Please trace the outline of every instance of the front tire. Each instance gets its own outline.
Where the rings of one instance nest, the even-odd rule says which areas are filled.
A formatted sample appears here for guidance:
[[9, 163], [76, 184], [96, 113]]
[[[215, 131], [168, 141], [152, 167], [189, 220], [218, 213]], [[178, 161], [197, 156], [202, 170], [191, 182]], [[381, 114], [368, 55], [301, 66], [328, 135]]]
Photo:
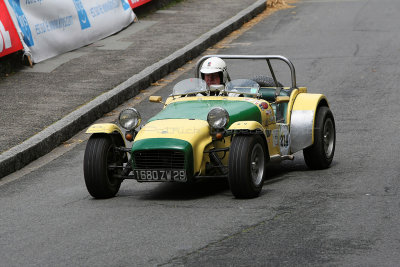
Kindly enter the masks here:
[[233, 195], [237, 198], [253, 198], [259, 196], [263, 185], [266, 173], [265, 169], [267, 161], [266, 147], [261, 137], [257, 135], [252, 135], [250, 136], [235, 136], [232, 141], [229, 156], [229, 170], [228, 181]]
[[335, 150], [336, 137], [335, 124], [333, 115], [329, 108], [325, 106], [321, 106], [323, 107], [318, 108], [316, 116], [314, 132], [314, 144], [311, 146], [303, 150], [303, 153], [306, 164], [310, 169], [325, 169], [329, 167], [333, 159]]
[[119, 190], [122, 180], [112, 177], [119, 171], [114, 168], [110, 168], [111, 165], [122, 165], [123, 160], [123, 156], [114, 152], [115, 146], [110, 136], [104, 135], [92, 135], [88, 141], [87, 144], [84, 157], [84, 178], [87, 189], [91, 196], [95, 198], [101, 198], [101, 199], [114, 197]]

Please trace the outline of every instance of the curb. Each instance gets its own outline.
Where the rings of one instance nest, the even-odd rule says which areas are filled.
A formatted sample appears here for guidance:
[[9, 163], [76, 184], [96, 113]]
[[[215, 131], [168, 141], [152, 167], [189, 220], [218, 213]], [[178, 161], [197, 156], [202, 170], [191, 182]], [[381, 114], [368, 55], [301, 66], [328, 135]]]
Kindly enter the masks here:
[[98, 97], [86, 104], [22, 143], [6, 151], [0, 155], [0, 178], [12, 173], [22, 168], [31, 162], [48, 153], [86, 127], [127, 100], [137, 95], [141, 89], [149, 87], [151, 83], [160, 79], [183, 65], [190, 60], [198, 56], [209, 47], [213, 45], [254, 17], [264, 11], [267, 7], [267, 0], [259, 0], [234, 16], [208, 32], [200, 36], [199, 38], [160, 61], [144, 69], [116, 87]]

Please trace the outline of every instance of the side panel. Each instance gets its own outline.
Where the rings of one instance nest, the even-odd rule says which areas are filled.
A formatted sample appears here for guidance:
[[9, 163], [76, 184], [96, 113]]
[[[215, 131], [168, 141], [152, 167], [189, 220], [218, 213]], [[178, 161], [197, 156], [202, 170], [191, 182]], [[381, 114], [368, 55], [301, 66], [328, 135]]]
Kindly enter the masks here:
[[267, 136], [267, 141], [270, 157], [276, 156], [280, 154], [279, 137], [279, 129], [277, 124], [271, 124], [267, 126], [266, 134]]
[[303, 149], [313, 144], [314, 138], [314, 123], [316, 111], [319, 104], [321, 100], [325, 100], [327, 103], [327, 100], [325, 96], [321, 94], [315, 94], [301, 93], [296, 97], [291, 114], [290, 123], [290, 133], [291, 141], [290, 150], [292, 154]]

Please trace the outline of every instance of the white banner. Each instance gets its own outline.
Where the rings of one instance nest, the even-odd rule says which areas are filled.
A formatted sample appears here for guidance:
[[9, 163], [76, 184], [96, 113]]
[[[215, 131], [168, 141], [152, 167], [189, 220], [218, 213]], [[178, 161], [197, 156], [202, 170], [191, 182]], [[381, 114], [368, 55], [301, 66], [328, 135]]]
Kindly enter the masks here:
[[84, 46], [116, 33], [133, 22], [135, 16], [127, 0], [4, 0], [16, 25], [22, 33], [24, 45], [30, 50], [32, 56], [33, 62], [39, 62], [62, 53]]

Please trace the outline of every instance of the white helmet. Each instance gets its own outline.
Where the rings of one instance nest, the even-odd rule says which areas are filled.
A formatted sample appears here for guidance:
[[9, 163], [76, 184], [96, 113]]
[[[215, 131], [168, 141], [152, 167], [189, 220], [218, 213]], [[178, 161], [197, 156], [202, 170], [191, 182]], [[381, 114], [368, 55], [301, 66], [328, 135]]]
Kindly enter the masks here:
[[219, 73], [220, 73], [220, 78], [223, 84], [227, 83], [228, 78], [227, 67], [226, 63], [221, 58], [217, 57], [211, 57], [204, 61], [200, 70], [202, 78], [204, 79], [204, 74]]

